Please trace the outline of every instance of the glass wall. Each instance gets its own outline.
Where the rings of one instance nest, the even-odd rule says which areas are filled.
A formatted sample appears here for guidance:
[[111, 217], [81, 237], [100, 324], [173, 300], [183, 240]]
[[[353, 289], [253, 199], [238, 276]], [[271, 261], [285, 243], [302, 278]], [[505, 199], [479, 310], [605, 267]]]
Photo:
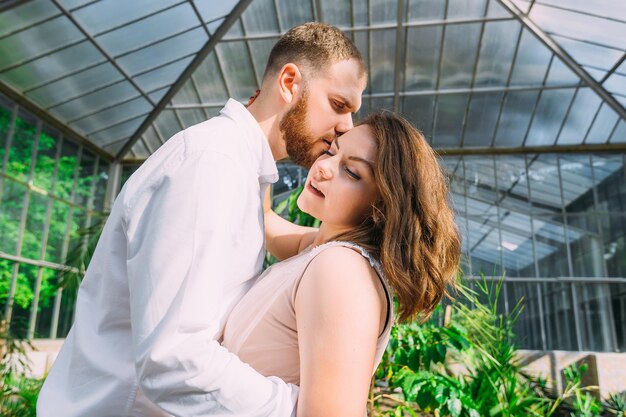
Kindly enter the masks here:
[[524, 348], [611, 351], [625, 351], [626, 323], [625, 319], [626, 303], [626, 156], [622, 154], [545, 154], [530, 155], [445, 157], [444, 163], [450, 175], [453, 200], [463, 239], [463, 250], [466, 260], [461, 267], [467, 279], [478, 279], [482, 275], [489, 277], [506, 277], [504, 308], [512, 307], [522, 297], [526, 306], [517, 325], [521, 344]]
[[73, 317], [75, 290], [59, 290], [59, 281], [70, 258], [77, 257], [86, 244], [85, 229], [103, 219], [103, 204], [108, 176], [108, 162], [68, 139], [4, 97], [0, 96], [0, 306], [0, 312], [11, 324], [11, 328], [16, 335], [23, 337], [64, 337], [69, 330]]

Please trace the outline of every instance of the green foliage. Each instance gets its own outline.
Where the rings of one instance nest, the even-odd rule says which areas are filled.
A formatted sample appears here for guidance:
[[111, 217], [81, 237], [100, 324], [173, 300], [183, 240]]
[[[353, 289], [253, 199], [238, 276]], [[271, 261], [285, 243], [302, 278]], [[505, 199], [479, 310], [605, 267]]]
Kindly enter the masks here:
[[545, 380], [527, 375], [519, 362], [513, 329], [522, 308], [521, 301], [506, 315], [500, 313], [497, 308], [503, 281], [491, 283], [484, 281], [476, 283], [475, 291], [462, 285], [459, 298], [452, 307], [451, 321], [444, 326], [438, 325], [443, 320], [440, 307], [430, 321], [421, 325], [415, 323], [396, 325], [392, 331], [390, 343], [375, 376], [375, 383], [370, 398], [371, 416], [392, 416], [425, 415], [464, 417], [486, 416], [491, 417], [553, 416], [590, 417], [600, 416], [603, 411], [622, 416], [626, 398], [614, 395], [604, 406], [589, 392], [595, 387], [581, 387], [581, 378], [587, 367], [570, 367], [564, 372], [567, 385], [563, 394], [556, 398], [550, 397]]
[[[37, 140], [37, 127], [34, 122], [18, 116], [13, 127], [10, 126], [12, 117], [10, 111], [0, 108], [0, 152], [4, 155], [8, 131], [13, 130], [11, 145], [8, 149], [7, 163], [4, 169], [5, 176], [0, 179], [0, 251], [30, 259], [47, 261], [63, 264], [70, 262], [67, 254], [85, 249], [84, 234], [79, 232], [85, 223], [87, 216], [83, 208], [72, 205], [69, 201], [85, 207], [95, 179], [93, 170], [95, 157], [85, 150], [81, 156], [77, 146], [65, 140], [59, 150], [59, 141], [42, 130]], [[16, 279], [13, 320], [11, 326], [20, 333], [26, 332], [21, 323], [27, 323], [28, 311], [33, 304], [35, 282], [41, 278], [38, 311], [51, 306], [58, 287], [60, 273], [56, 270], [0, 259], [0, 309], [6, 304], [12, 277]], [[91, 224], [100, 224], [99, 220], [92, 220], [98, 215], [93, 214]], [[36, 157], [33, 161], [33, 147], [37, 144]], [[98, 188], [100, 194], [104, 191]]]
[[27, 349], [33, 350], [33, 346], [27, 341], [14, 338], [4, 319], [0, 316], [0, 349], [1, 353], [0, 366], [0, 415], [15, 417], [34, 417], [36, 413], [36, 401], [44, 380], [24, 377], [22, 373], [31, 369], [26, 354]]
[[297, 188], [284, 200], [275, 207], [275, 213], [282, 214], [287, 208], [286, 219], [289, 221], [303, 226], [318, 227], [320, 226], [320, 221], [308, 214], [301, 211], [297, 205], [297, 200], [304, 189], [304, 185]]
[[621, 394], [611, 394], [608, 399], [603, 405], [605, 409], [610, 416], [626, 417], [626, 392], [622, 392]]

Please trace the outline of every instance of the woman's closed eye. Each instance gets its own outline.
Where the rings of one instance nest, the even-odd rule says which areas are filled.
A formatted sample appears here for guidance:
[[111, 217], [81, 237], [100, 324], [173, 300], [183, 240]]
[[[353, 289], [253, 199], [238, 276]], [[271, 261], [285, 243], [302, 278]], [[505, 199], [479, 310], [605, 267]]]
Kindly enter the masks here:
[[361, 177], [353, 171], [351, 170], [347, 167], [344, 168], [344, 169], [348, 176], [357, 181], [361, 179]]

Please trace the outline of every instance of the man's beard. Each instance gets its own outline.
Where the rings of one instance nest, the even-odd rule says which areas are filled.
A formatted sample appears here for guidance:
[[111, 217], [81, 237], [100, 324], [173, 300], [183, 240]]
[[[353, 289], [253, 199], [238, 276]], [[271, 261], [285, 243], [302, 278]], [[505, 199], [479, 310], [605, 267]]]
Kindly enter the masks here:
[[302, 96], [294, 106], [281, 119], [279, 127], [285, 141], [287, 154], [293, 162], [306, 168], [310, 168], [319, 155], [311, 153], [316, 140], [310, 133], [307, 126], [308, 112], [307, 110], [308, 100], [307, 90], [304, 90]]

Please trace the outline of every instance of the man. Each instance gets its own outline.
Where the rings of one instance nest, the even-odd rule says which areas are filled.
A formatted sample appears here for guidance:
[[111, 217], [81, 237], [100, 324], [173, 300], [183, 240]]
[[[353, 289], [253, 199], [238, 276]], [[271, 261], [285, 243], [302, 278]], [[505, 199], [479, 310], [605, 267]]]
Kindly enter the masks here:
[[115, 202], [77, 297], [76, 321], [41, 391], [38, 404], [38, 416], [191, 416], [220, 415], [257, 416], [286, 416], [296, 412], [297, 388], [276, 378], [264, 378], [218, 344], [227, 314], [249, 288], [253, 278], [260, 272], [264, 255], [263, 214], [262, 202], [265, 189], [278, 178], [275, 161], [290, 156], [295, 162], [308, 166], [338, 135], [352, 128], [352, 114], [359, 108], [366, 77], [363, 61], [354, 44], [337, 29], [317, 22], [294, 27], [281, 38], [271, 52], [260, 93], [247, 109], [231, 98], [218, 116], [176, 134], [146, 161], [126, 183]]

